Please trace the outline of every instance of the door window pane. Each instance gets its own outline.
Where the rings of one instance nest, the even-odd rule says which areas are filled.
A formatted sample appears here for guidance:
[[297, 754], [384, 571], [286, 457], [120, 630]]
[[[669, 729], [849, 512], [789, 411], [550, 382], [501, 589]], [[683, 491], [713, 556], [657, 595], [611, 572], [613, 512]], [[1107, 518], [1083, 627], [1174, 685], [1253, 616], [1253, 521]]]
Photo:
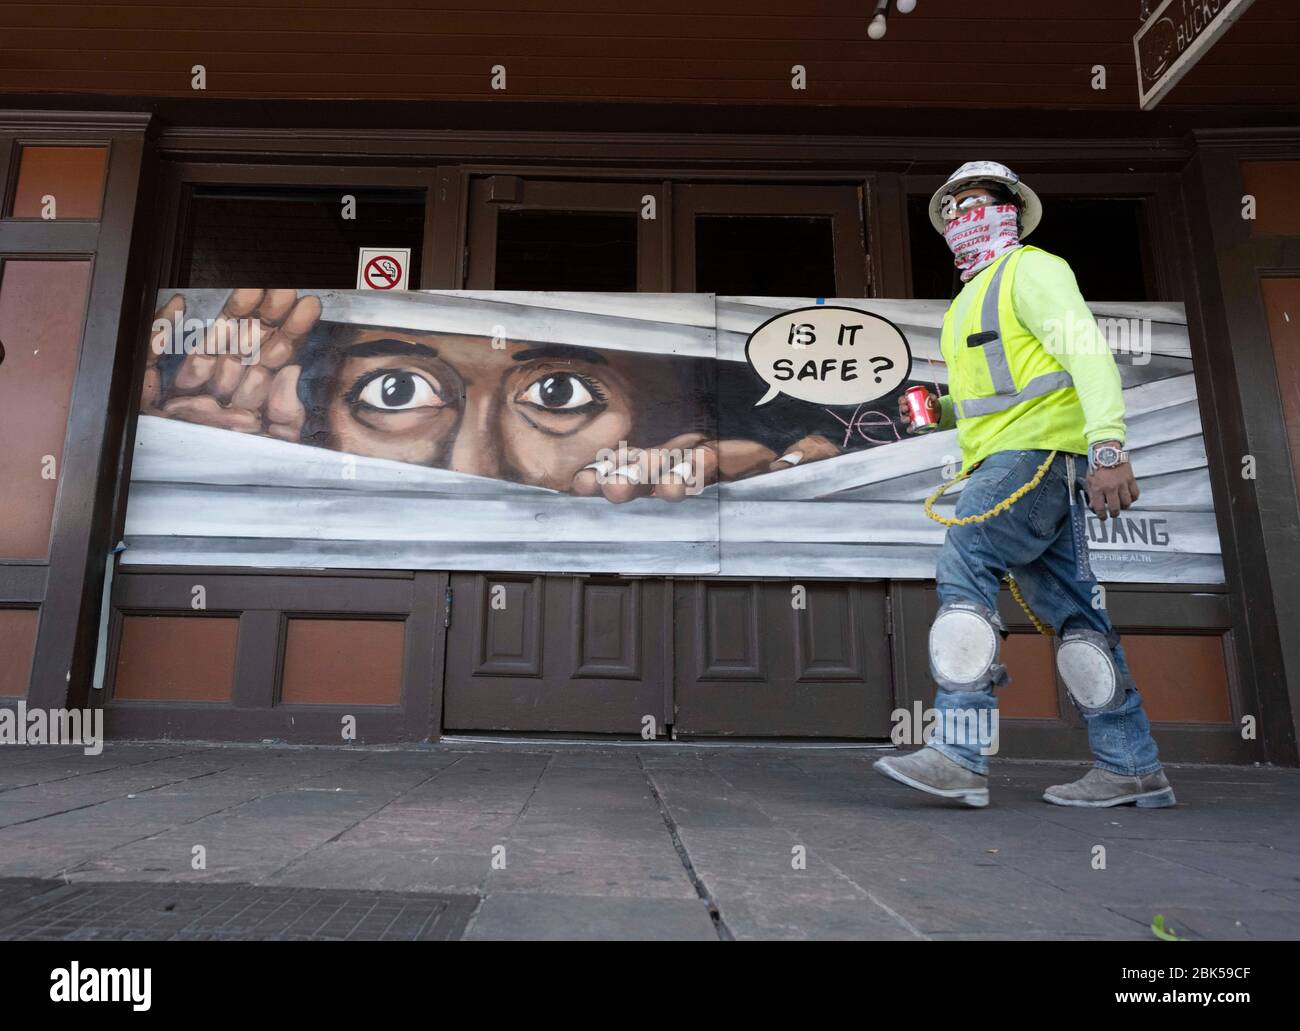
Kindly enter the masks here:
[[696, 291], [724, 295], [824, 297], [836, 296], [833, 226], [831, 217], [744, 215], [698, 215], [695, 222]]
[[[362, 247], [410, 248], [412, 267], [407, 281], [410, 289], [418, 288], [424, 217], [424, 192], [420, 190], [381, 190], [341, 187], [325, 188], [196, 186], [191, 196], [176, 287], [230, 287], [352, 289], [356, 286], [359, 252]], [[355, 197], [355, 218], [344, 218], [344, 196]]]
[[42, 218], [51, 197], [54, 219], [96, 219], [100, 218], [104, 189], [107, 149], [103, 147], [23, 146], [20, 154], [17, 181], [10, 215], [16, 218]]
[[[1074, 198], [1044, 197], [1044, 217], [1025, 242], [1059, 256], [1070, 263], [1086, 301], [1150, 301], [1144, 269], [1146, 249], [1142, 226], [1142, 200], [1135, 198]], [[942, 236], [933, 229], [928, 216], [929, 197], [917, 195], [909, 198], [909, 230], [914, 298], [953, 298], [962, 285], [954, 267], [952, 255]]]
[[498, 213], [495, 288], [504, 290], [636, 292], [637, 288], [637, 215], [633, 213], [595, 213], [557, 210], [503, 210]]
[[0, 369], [0, 529], [0, 558], [44, 560], [47, 556], [71, 398], [80, 349], [90, 271], [88, 261], [9, 259], [0, 264], [0, 336], [5, 354]]

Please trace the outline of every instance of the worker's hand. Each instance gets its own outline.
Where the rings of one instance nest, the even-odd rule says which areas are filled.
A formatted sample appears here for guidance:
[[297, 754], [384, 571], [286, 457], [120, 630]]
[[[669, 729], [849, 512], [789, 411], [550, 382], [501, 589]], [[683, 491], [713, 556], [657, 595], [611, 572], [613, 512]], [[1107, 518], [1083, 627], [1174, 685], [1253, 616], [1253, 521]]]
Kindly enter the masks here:
[[910, 409], [907, 398], [905, 393], [898, 395], [897, 402], [898, 412], [900, 420], [905, 423], [910, 423]]
[[1089, 507], [1100, 520], [1105, 521], [1108, 514], [1117, 517], [1121, 510], [1129, 509], [1139, 498], [1139, 487], [1128, 462], [1113, 468], [1098, 468], [1089, 471], [1087, 478]]

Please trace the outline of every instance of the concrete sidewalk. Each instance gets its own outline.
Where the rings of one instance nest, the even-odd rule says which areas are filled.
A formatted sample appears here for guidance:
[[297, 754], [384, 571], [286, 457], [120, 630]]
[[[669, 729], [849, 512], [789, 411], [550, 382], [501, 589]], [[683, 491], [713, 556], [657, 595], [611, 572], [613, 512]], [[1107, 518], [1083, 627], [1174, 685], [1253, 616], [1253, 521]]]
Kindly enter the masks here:
[[[1300, 771], [1266, 768], [1170, 767], [1180, 805], [1172, 810], [1071, 810], [1040, 802], [1044, 787], [1081, 774], [1086, 766], [1004, 761], [993, 766], [993, 804], [986, 810], [956, 809], [879, 777], [869, 765], [883, 750], [866, 747], [701, 746], [661, 743], [458, 742], [397, 749], [121, 743], [93, 758], [64, 747], [0, 747], [0, 878], [24, 878], [0, 884], [0, 937], [81, 937], [166, 936], [129, 922], [163, 895], [200, 899], [205, 884], [224, 897], [202, 913], [233, 910], [232, 896], [310, 907], [327, 898], [336, 916], [295, 937], [421, 937], [392, 929], [424, 927], [426, 936], [480, 938], [1150, 938], [1155, 914], [1190, 938], [1300, 938]], [[285, 924], [227, 923], [226, 936], [286, 936]], [[464, 917], [436, 935], [421, 906]], [[383, 934], [373, 933], [379, 911], [405, 914]], [[190, 937], [215, 935], [199, 914], [184, 931]], [[363, 910], [371, 922], [347, 923], [339, 914]]]

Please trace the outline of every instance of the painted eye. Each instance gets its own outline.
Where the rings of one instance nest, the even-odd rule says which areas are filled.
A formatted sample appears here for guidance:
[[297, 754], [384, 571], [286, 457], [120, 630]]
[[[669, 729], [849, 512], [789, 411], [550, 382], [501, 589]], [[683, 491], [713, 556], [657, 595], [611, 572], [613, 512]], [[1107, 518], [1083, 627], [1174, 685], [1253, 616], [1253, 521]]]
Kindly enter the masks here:
[[543, 376], [528, 387], [521, 396], [522, 401], [550, 410], [571, 410], [584, 407], [598, 400], [579, 377], [566, 373], [557, 373]]
[[381, 411], [399, 411], [427, 407], [441, 407], [444, 403], [438, 394], [436, 387], [421, 375], [403, 371], [392, 371], [377, 375], [364, 386], [357, 396], [359, 401]]

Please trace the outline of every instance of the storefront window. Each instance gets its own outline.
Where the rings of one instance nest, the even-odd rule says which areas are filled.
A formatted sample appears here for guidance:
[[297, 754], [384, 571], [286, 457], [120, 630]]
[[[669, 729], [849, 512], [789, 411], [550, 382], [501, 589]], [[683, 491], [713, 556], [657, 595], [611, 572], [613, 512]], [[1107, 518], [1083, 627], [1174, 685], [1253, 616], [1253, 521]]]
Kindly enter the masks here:
[[836, 288], [832, 218], [826, 217], [699, 215], [695, 221], [696, 259], [696, 289], [721, 295], [835, 296]]
[[[1143, 201], [1135, 198], [1072, 198], [1047, 195], [1043, 221], [1026, 242], [1067, 259], [1073, 270], [1085, 299], [1100, 301], [1137, 301], [1161, 299], [1150, 295], [1146, 265], [1148, 252], [1143, 233]], [[929, 196], [913, 195], [908, 205], [913, 297], [950, 299], [961, 285], [953, 269], [952, 258], [942, 237], [933, 230], [928, 217]]]
[[637, 288], [637, 215], [633, 213], [599, 213], [557, 210], [503, 210], [498, 214], [495, 288], [503, 290], [606, 291], [636, 292]]
[[417, 190], [382, 190], [342, 187], [322, 188], [195, 186], [189, 198], [176, 287], [284, 287], [352, 290], [357, 284], [358, 259], [361, 247], [410, 248], [412, 265], [408, 281], [413, 289], [418, 285], [424, 221], [424, 193]]

